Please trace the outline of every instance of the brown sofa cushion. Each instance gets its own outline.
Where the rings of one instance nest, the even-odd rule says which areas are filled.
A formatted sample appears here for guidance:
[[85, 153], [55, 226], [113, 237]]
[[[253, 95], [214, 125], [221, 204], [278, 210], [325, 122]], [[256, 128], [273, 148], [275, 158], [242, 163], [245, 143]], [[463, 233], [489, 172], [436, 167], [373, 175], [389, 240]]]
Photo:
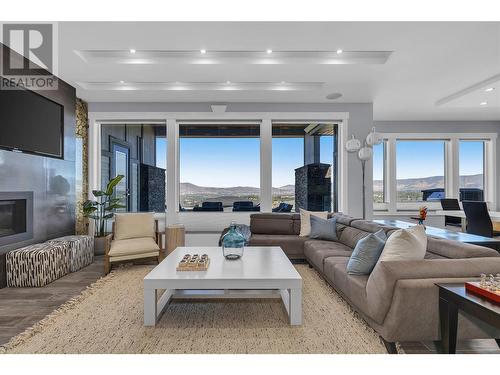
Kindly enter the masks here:
[[449, 240], [427, 236], [427, 251], [446, 258], [457, 259], [484, 257], [499, 257], [500, 255], [496, 250], [480, 246]]
[[336, 213], [332, 215], [332, 216], [336, 218], [338, 223], [345, 225], [350, 225], [351, 222], [357, 219], [348, 215], [345, 215], [340, 213]]
[[318, 240], [307, 240], [304, 245], [304, 255], [308, 261], [314, 265], [318, 269], [323, 272], [324, 268], [324, 259], [331, 257], [351, 257], [352, 249], [341, 243], [337, 242]]
[[362, 220], [356, 219], [351, 222], [350, 226], [354, 228], [356, 228], [366, 232], [374, 233], [384, 228], [382, 226], [374, 222], [366, 220]]
[[354, 249], [358, 241], [363, 238], [369, 235], [372, 232], [367, 232], [359, 229], [348, 226], [343, 229], [343, 230], [339, 238], [339, 241], [345, 245], [353, 249]]
[[253, 234], [250, 238], [250, 246], [278, 246], [282, 248], [286, 255], [292, 258], [303, 258], [304, 254], [303, 250], [304, 246], [304, 242], [309, 238], [300, 237], [296, 235], [280, 235], [258, 234]]
[[252, 234], [286, 235], [294, 235], [293, 218], [292, 214], [264, 213], [262, 214], [252, 214], [250, 217], [250, 227]]

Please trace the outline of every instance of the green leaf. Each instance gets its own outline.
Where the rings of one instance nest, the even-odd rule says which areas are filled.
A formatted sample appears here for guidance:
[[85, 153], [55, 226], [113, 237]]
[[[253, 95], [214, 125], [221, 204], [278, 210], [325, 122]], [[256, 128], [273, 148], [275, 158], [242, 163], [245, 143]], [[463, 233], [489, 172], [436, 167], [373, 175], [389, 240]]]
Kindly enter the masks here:
[[110, 213], [105, 215], [102, 217], [105, 219], [111, 219], [114, 215], [114, 213]]
[[117, 175], [116, 177], [109, 181], [109, 182], [106, 189], [106, 195], [111, 196], [113, 193], [114, 189], [119, 182], [124, 178], [124, 175]]
[[99, 190], [92, 190], [92, 194], [96, 197], [100, 197], [105, 195], [107, 194], [103, 191]]

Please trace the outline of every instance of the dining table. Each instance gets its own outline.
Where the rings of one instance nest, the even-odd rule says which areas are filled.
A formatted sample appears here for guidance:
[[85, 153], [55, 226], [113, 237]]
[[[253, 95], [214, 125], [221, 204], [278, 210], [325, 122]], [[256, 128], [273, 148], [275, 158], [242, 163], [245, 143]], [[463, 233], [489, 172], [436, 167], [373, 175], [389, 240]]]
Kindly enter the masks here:
[[[462, 210], [437, 210], [434, 215], [443, 216], [459, 217], [461, 220], [461, 228], [463, 232], [466, 232], [466, 224], [467, 224], [465, 212]], [[496, 211], [489, 211], [489, 214], [492, 222], [496, 223], [500, 223], [500, 212]]]

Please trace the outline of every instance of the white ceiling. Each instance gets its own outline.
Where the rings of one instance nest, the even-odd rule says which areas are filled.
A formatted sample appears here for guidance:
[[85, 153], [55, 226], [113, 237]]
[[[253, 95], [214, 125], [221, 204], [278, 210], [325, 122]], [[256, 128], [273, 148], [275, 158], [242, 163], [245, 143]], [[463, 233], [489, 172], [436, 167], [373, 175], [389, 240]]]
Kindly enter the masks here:
[[[194, 22], [190, 23], [160, 22], [64, 22], [59, 24], [59, 76], [77, 87], [78, 96], [88, 101], [123, 102], [145, 101], [160, 102], [293, 102], [318, 103], [345, 102], [374, 102], [374, 120], [500, 120], [500, 103], [498, 99], [488, 99], [486, 92], [482, 93], [477, 85], [500, 74], [500, 23], [451, 22], [420, 23], [398, 22], [284, 22], [252, 23]], [[233, 51], [265, 51], [272, 48], [273, 53], [301, 51], [334, 51], [341, 49], [347, 52], [378, 51], [393, 51], [385, 63], [326, 64], [292, 59], [275, 64], [242, 63], [241, 57], [238, 61], [224, 60], [209, 64], [189, 63], [174, 59], [155, 62], [151, 64], [127, 64], [108, 58], [83, 60], [81, 51], [117, 51], [122, 54], [132, 48], [141, 51], [198, 51], [202, 49], [229, 53]], [[266, 81], [273, 84], [284, 82], [295, 84], [297, 89], [285, 90], [260, 89]], [[225, 81], [246, 83], [238, 90], [217, 89], [220, 85], [203, 85], [203, 83], [225, 83]], [[201, 89], [173, 90], [162, 84], [180, 82]], [[135, 83], [139, 89], [127, 90], [116, 86], [120, 81]], [[324, 96], [334, 92], [343, 93], [342, 97], [334, 101], [327, 100]], [[450, 97], [455, 98], [454, 105], [439, 105], [440, 101]], [[467, 89], [475, 86], [480, 91], [472, 96]], [[477, 102], [483, 95], [488, 104], [481, 106]], [[305, 83], [319, 83], [312, 88]], [[499, 88], [493, 92], [498, 97]]]

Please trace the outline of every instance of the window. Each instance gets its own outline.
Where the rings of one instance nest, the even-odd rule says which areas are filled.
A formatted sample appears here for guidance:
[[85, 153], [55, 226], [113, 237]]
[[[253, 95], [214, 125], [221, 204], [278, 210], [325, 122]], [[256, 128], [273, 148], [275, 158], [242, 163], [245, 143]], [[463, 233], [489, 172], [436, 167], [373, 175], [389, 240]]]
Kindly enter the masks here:
[[484, 201], [484, 141], [470, 140], [459, 140], [459, 176], [460, 200], [465, 200]]
[[385, 203], [385, 142], [382, 142], [381, 144], [373, 146], [373, 203]]
[[121, 203], [127, 207], [119, 211], [139, 212], [165, 212], [166, 193], [165, 184], [166, 136], [166, 126], [153, 124], [102, 124], [101, 129], [101, 188], [105, 188], [109, 180], [120, 174], [125, 176], [115, 189], [117, 194], [125, 197]]
[[397, 202], [403, 202], [438, 201], [445, 196], [445, 140], [396, 140], [396, 167], [397, 189]]
[[336, 169], [337, 125], [329, 123], [282, 123], [275, 122], [272, 126], [272, 203], [274, 212], [286, 212], [297, 211], [301, 208], [317, 211], [330, 211], [336, 209]]
[[180, 211], [209, 211], [213, 212], [250, 211], [260, 211], [260, 127], [256, 124], [181, 124], [179, 128], [180, 146]]

